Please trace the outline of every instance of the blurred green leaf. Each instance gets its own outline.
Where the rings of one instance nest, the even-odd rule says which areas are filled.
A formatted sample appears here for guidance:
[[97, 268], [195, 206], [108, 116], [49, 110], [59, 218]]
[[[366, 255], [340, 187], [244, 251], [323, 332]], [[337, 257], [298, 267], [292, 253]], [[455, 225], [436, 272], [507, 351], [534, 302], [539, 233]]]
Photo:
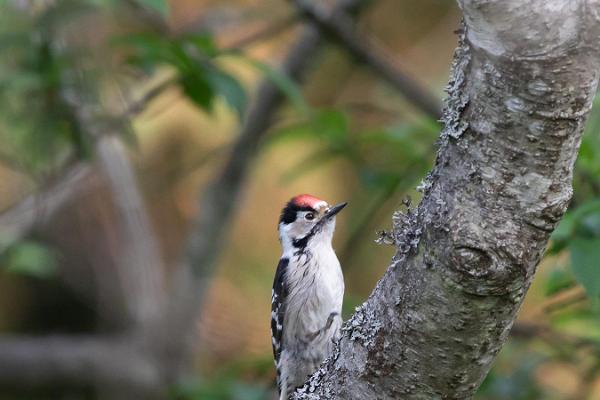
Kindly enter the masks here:
[[569, 210], [562, 219], [557, 227], [551, 237], [552, 245], [547, 254], [555, 254], [567, 247], [576, 237], [583, 237], [600, 236], [600, 200], [592, 200], [580, 206], [573, 210]]
[[137, 66], [146, 71], [152, 71], [157, 65], [164, 64], [176, 64], [178, 60], [174, 53], [174, 47], [172, 42], [165, 38], [153, 33], [134, 33], [116, 37], [111, 40], [112, 45], [126, 48], [132, 53], [128, 55], [128, 60], [131, 65]]
[[368, 167], [364, 167], [359, 170], [359, 176], [363, 184], [368, 187], [375, 188], [381, 188], [385, 189], [387, 188], [396, 187], [400, 178], [398, 173], [387, 171], [383, 171]]
[[576, 222], [574, 217], [572, 213], [567, 212], [560, 222], [559, 224], [552, 234], [551, 238], [552, 242], [552, 247], [548, 250], [547, 254], [555, 254], [564, 249], [568, 244], [568, 242], [571, 238], [575, 231]]
[[169, 13], [169, 8], [168, 1], [166, 0], [137, 0], [137, 2], [141, 5], [159, 13], [160, 14], [164, 17], [167, 17]]
[[319, 167], [324, 163], [338, 157], [344, 157], [349, 159], [353, 159], [357, 156], [355, 151], [350, 145], [348, 141], [349, 136], [348, 134], [349, 124], [347, 115], [343, 111], [332, 109], [321, 109], [317, 110], [313, 110], [308, 119], [302, 121], [277, 130], [276, 132], [272, 134], [267, 144], [273, 144], [288, 140], [312, 139], [316, 139], [320, 141], [320, 145], [318, 149], [311, 153], [285, 172], [282, 177], [282, 181], [289, 182]]
[[119, 37], [113, 40], [114, 44], [128, 47], [134, 52], [128, 56], [130, 63], [145, 70], [151, 70], [160, 65], [169, 65], [177, 71], [184, 94], [198, 106], [208, 112], [212, 111], [215, 96], [221, 96], [225, 101], [237, 114], [240, 119], [245, 111], [247, 100], [246, 93], [240, 82], [213, 62], [212, 59], [220, 54], [211, 35], [188, 35], [176, 39], [167, 38], [151, 33], [133, 34]]
[[337, 155], [336, 153], [327, 148], [323, 149], [318, 149], [307, 156], [283, 173], [281, 179], [283, 183], [288, 183], [306, 174], [311, 172], [320, 167], [327, 162], [333, 160]]
[[6, 266], [6, 271], [14, 273], [26, 275], [38, 278], [49, 278], [55, 274], [56, 266], [56, 261], [54, 253], [46, 246], [36, 242], [30, 241], [24, 241], [16, 244], [7, 249], [4, 255], [4, 262]]
[[215, 68], [209, 68], [207, 71], [207, 78], [213, 90], [225, 99], [225, 100], [236, 112], [239, 118], [242, 119], [245, 111], [247, 100], [245, 91], [240, 82], [228, 74]]
[[48, 5], [43, 12], [34, 19], [35, 29], [39, 32], [51, 32], [54, 28], [58, 27], [82, 17], [94, 11], [96, 4], [90, 1], [72, 0], [60, 0], [62, 1], [47, 2]]
[[[311, 113], [312, 109], [305, 100], [298, 85], [286, 75], [279, 70], [259, 61], [243, 56], [241, 56], [241, 59], [248, 62], [252, 66], [261, 72], [265, 77], [275, 84], [278, 88], [288, 99], [299, 113], [305, 117], [308, 117]], [[241, 54], [235, 53], [236, 57]]]
[[574, 337], [579, 337], [597, 341], [600, 343], [600, 320], [597, 307], [588, 307], [586, 308], [581, 308], [566, 310], [560, 313], [555, 313], [552, 318], [552, 326], [556, 328], [559, 332], [570, 335]]
[[191, 74], [182, 75], [180, 79], [180, 83], [185, 94], [196, 104], [200, 107], [209, 112], [212, 111], [213, 96], [214, 94], [213, 89], [209, 83], [202, 74], [198, 74], [190, 73]]
[[300, 121], [278, 128], [270, 137], [268, 144], [273, 144], [290, 140], [313, 139], [321, 139], [327, 142], [327, 144], [339, 144], [346, 142], [348, 131], [348, 119], [345, 113], [339, 110], [327, 109], [322, 109], [318, 110], [314, 110], [308, 115]]
[[220, 50], [217, 46], [212, 36], [208, 34], [195, 34], [193, 35], [188, 35], [181, 38], [181, 43], [189, 43], [193, 46], [199, 51], [204, 54], [208, 57], [214, 57], [220, 54]]
[[505, 354], [511, 351], [510, 344], [504, 348], [496, 365], [501, 362], [514, 364], [505, 369], [509, 371], [502, 371], [495, 367], [486, 377], [479, 390], [476, 397], [477, 399], [496, 400], [534, 400], [545, 398], [543, 393], [537, 385], [536, 381], [533, 377], [535, 370], [543, 360], [541, 356], [525, 349], [519, 349], [520, 351], [509, 355]]
[[332, 109], [323, 109], [317, 111], [315, 115], [311, 120], [312, 128], [316, 136], [324, 138], [331, 143], [339, 143], [345, 141], [348, 133], [348, 127], [349, 125], [347, 116], [343, 111]]
[[85, 2], [94, 6], [103, 7], [113, 7], [116, 5], [116, 1], [119, 1], [117, 0], [85, 0]]
[[600, 213], [600, 199], [595, 199], [583, 204], [577, 208], [573, 212], [573, 218], [575, 221], [577, 223], [587, 216], [594, 213]]
[[31, 38], [24, 32], [0, 32], [0, 50], [5, 51], [13, 49], [23, 48], [23, 46], [29, 46]]
[[600, 237], [600, 211], [583, 216], [580, 223], [579, 229], [579, 233], [581, 236], [592, 237]]
[[285, 126], [279, 127], [267, 138], [265, 145], [272, 145], [277, 144], [288, 141], [292, 141], [300, 139], [309, 139], [315, 137], [315, 133], [310, 124], [303, 120], [303, 121], [292, 123]]
[[172, 391], [171, 396], [173, 400], [263, 400], [267, 398], [270, 393], [269, 389], [261, 385], [256, 385], [243, 382], [228, 376], [224, 376], [219, 379], [207, 380], [197, 378], [183, 382], [176, 386]]
[[25, 20], [16, 10], [5, 18], [5, 24], [0, 27], [0, 42], [4, 47], [0, 55], [0, 138], [4, 150], [12, 155], [22, 171], [34, 177], [46, 174], [57, 168], [69, 153], [81, 158], [85, 154], [81, 133], [61, 94], [61, 86], [64, 82], [65, 70], [72, 66], [73, 56], [83, 54], [84, 50], [69, 47], [58, 51], [52, 39], [57, 27], [91, 9], [89, 5], [78, 4], [74, 1], [61, 1], [43, 8], [41, 12], [33, 17], [29, 14]]
[[572, 287], [576, 284], [573, 274], [569, 271], [562, 268], [552, 269], [545, 283], [545, 296], [551, 296], [559, 292]]
[[578, 282], [582, 284], [591, 298], [596, 302], [600, 297], [600, 239], [592, 239], [576, 238], [571, 241], [569, 247], [571, 258], [571, 264], [574, 275]]

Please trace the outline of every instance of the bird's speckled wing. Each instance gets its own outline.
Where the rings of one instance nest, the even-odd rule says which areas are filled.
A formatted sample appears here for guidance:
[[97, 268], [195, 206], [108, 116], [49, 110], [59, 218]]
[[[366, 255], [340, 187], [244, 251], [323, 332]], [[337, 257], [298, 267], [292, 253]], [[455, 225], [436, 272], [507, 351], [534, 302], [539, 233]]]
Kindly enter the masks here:
[[[286, 300], [288, 295], [288, 289], [285, 283], [285, 276], [289, 262], [288, 258], [282, 258], [279, 262], [276, 272], [273, 285], [271, 302], [272, 306], [271, 319], [272, 344], [275, 363], [278, 368], [278, 374], [279, 376], [279, 361], [282, 350], [283, 343], [282, 342], [283, 336], [284, 320], [286, 304]], [[280, 383], [280, 377], [278, 376], [278, 386]]]

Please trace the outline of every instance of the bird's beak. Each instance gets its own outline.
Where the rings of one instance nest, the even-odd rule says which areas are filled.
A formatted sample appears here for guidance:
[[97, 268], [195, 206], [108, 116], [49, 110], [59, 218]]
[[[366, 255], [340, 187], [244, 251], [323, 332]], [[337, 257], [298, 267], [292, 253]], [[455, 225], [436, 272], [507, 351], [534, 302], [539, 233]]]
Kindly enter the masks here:
[[343, 203], [338, 204], [331, 207], [327, 210], [323, 218], [324, 219], [329, 219], [333, 217], [343, 209], [347, 204], [347, 202], [343, 202]]

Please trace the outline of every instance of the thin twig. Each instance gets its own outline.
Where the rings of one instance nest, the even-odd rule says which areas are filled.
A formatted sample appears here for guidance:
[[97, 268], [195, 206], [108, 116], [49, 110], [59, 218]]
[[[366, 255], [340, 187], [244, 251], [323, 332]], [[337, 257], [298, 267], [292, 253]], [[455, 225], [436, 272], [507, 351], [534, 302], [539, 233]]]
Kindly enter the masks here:
[[295, 26], [299, 19], [297, 14], [293, 14], [273, 23], [271, 23], [234, 40], [229, 43], [225, 43], [222, 47], [226, 50], [236, 50], [245, 48], [253, 44], [273, 37]]
[[577, 347], [600, 347], [600, 342], [588, 338], [571, 335], [557, 331], [550, 326], [538, 323], [523, 321], [518, 321], [513, 326], [510, 333], [512, 337], [520, 339], [541, 339], [553, 345], [564, 345], [568, 344]]
[[567, 307], [586, 301], [588, 297], [584, 289], [580, 286], [576, 286], [576, 287], [562, 291], [546, 299], [538, 308], [537, 312], [542, 315], [551, 313], [565, 309]]
[[178, 81], [177, 77], [170, 77], [165, 79], [151, 88], [140, 97], [128, 104], [119, 118], [121, 120], [127, 120], [141, 113], [145, 110], [149, 103], [165, 92], [168, 89], [175, 85]]
[[354, 25], [349, 16], [343, 13], [329, 13], [314, 2], [303, 0], [291, 0], [301, 13], [352, 54], [355, 58], [369, 66], [423, 112], [437, 121], [441, 116], [442, 105], [440, 101], [433, 96], [412, 77], [398, 67], [385, 48], [379, 45], [367, 36], [363, 34], [359, 35], [354, 29]]

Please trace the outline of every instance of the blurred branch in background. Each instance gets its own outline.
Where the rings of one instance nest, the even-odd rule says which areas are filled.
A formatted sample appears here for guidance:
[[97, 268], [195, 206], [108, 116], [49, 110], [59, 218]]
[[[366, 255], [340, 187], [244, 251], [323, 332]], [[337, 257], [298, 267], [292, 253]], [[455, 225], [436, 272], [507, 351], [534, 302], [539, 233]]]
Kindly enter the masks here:
[[[117, 211], [119, 239], [113, 256], [117, 264], [117, 280], [113, 284], [122, 291], [127, 302], [127, 312], [134, 323], [133, 328], [154, 323], [163, 312], [165, 299], [164, 266], [159, 243], [154, 232], [135, 174], [122, 140], [128, 124], [127, 120], [111, 121], [107, 107], [102, 104], [98, 90], [92, 83], [84, 62], [80, 59], [74, 62], [70, 69], [64, 71], [62, 80], [61, 97], [89, 142], [94, 147], [98, 171], [106, 178], [111, 198]], [[64, 37], [56, 37], [58, 52], [64, 51], [72, 39], [68, 31], [63, 33]], [[129, 109], [123, 113], [128, 116]], [[149, 101], [148, 94], [144, 100]]]
[[580, 286], [562, 290], [549, 297], [538, 306], [536, 313], [542, 318], [544, 314], [548, 314], [562, 310], [567, 307], [582, 303], [589, 299], [584, 289]]
[[529, 322], [522, 322], [515, 325], [511, 330], [511, 337], [518, 339], [532, 340], [537, 339], [541, 339], [558, 348], [562, 346], [567, 352], [571, 351], [571, 346], [574, 346], [575, 348], [588, 346], [593, 348], [597, 351], [600, 350], [599, 344], [597, 340], [561, 333], [550, 326], [542, 324]]
[[147, 393], [160, 391], [160, 377], [154, 361], [141, 349], [140, 342], [136, 345], [128, 338], [109, 337], [61, 336], [40, 337], [14, 336], [0, 336], [0, 387], [26, 387], [53, 386], [58, 383], [80, 387], [90, 386], [125, 387], [137, 389]]
[[121, 274], [123, 289], [131, 303], [130, 313], [139, 324], [154, 323], [164, 310], [165, 294], [164, 274], [165, 270], [159, 244], [155, 234], [137, 183], [137, 179], [121, 141], [118, 137], [109, 134], [99, 138], [97, 144], [98, 161], [102, 172], [108, 180], [115, 204], [121, 219], [121, 238], [119, 247], [123, 251], [118, 256], [121, 266], [118, 270]]
[[358, 60], [373, 69], [376, 74], [389, 83], [421, 111], [436, 121], [441, 118], [442, 105], [438, 98], [432, 95], [429, 90], [421, 86], [415, 78], [402, 71], [395, 63], [392, 56], [381, 46], [364, 34], [359, 34], [355, 31], [353, 21], [345, 14], [331, 15], [318, 3], [305, 0], [292, 0], [292, 2], [307, 19], [315, 24], [337, 43], [339, 44]]
[[261, 41], [270, 39], [275, 36], [280, 34], [294, 27], [300, 18], [295, 13], [278, 21], [267, 23], [259, 29], [255, 30], [250, 33], [222, 44], [225, 49], [236, 50], [242, 49]]
[[13, 243], [23, 238], [35, 228], [42, 225], [52, 217], [56, 211], [60, 209], [82, 191], [91, 190], [97, 182], [92, 177], [90, 166], [82, 162], [68, 167], [64, 173], [53, 181], [47, 182], [45, 186], [39, 191], [26, 197], [0, 214], [0, 252]]

